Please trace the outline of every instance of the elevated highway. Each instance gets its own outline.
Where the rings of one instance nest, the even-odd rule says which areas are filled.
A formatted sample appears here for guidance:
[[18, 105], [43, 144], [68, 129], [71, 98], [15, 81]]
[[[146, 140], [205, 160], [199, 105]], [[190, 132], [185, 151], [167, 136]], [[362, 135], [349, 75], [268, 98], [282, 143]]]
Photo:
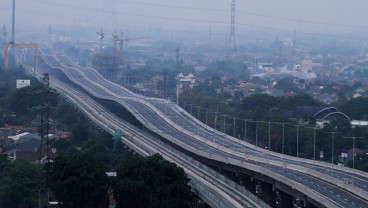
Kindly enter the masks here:
[[[80, 67], [67, 57], [53, 54], [51, 50], [41, 50], [43, 60], [48, 73], [57, 75], [55, 79], [65, 76], [75, 85], [97, 98], [116, 102], [126, 109], [147, 129], [185, 151], [199, 157], [214, 161], [225, 166], [237, 167], [236, 171], [250, 170], [261, 175], [265, 175], [275, 183], [280, 183], [292, 190], [303, 194], [305, 202], [310, 202], [317, 206], [334, 207], [368, 207], [367, 194], [368, 177], [366, 173], [330, 165], [323, 163], [287, 156], [283, 157], [279, 154], [257, 148], [252, 145], [229, 136], [208, 127], [197, 120], [175, 104], [162, 99], [148, 98], [137, 95], [122, 87], [106, 80], [93, 69]], [[346, 183], [345, 178], [351, 178], [351, 175], [355, 175], [354, 179], [357, 183], [353, 186]], [[333, 170], [333, 176], [327, 174]], [[287, 172], [282, 170], [287, 167]]]
[[[149, 134], [144, 132], [138, 128], [117, 117], [87, 95], [82, 92], [53, 78], [50, 85], [61, 94], [73, 105], [79, 110], [93, 123], [112, 135], [114, 134], [117, 128], [125, 132], [124, 136], [121, 139], [122, 142], [140, 155], [145, 157], [159, 152], [166, 160], [176, 163], [178, 166], [183, 168], [191, 180], [190, 183], [192, 190], [212, 207], [220, 207], [224, 208], [229, 207], [271, 207], [253, 194], [234, 182], [211, 169], [205, 165], [180, 152]], [[27, 66], [29, 74], [33, 73], [33, 69]], [[39, 79], [41, 79], [41, 74], [37, 73]]]

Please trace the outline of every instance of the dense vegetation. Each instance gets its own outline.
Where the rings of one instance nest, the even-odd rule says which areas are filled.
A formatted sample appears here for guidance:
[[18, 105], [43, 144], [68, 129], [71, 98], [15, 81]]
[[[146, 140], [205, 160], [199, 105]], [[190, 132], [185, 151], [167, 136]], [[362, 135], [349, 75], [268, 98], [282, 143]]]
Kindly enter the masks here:
[[177, 208], [191, 207], [191, 196], [190, 187], [188, 184], [189, 180], [186, 175], [183, 169], [179, 168], [174, 164], [164, 160], [161, 156], [155, 155], [148, 158], [137, 158], [126, 161], [119, 167], [116, 183], [114, 185], [115, 195], [118, 204], [118, 208], [128, 207], [147, 208], [162, 208], [179, 207]]
[[146, 158], [135, 158], [123, 160], [118, 166], [117, 177], [108, 177], [106, 174], [108, 167], [100, 160], [90, 153], [79, 151], [71, 155], [59, 157], [53, 162], [45, 165], [32, 163], [28, 161], [18, 161], [11, 163], [4, 158], [0, 158], [0, 207], [5, 208], [12, 207], [31, 208], [46, 204], [47, 200], [63, 202], [58, 207], [73, 208], [73, 207], [86, 208], [98, 208], [107, 207], [109, 202], [109, 194], [115, 198], [118, 207], [149, 207], [153, 208], [176, 207], [193, 207], [191, 190], [188, 184], [189, 180], [183, 170], [174, 164], [164, 160], [161, 156], [157, 155]]
[[17, 207], [24, 208], [33, 207], [37, 207], [39, 200], [43, 200], [40, 203], [45, 204], [45, 198], [40, 196], [45, 193], [46, 188], [46, 184], [44, 180], [45, 173], [43, 169], [40, 165], [30, 163], [29, 161], [16, 161], [11, 163], [4, 158], [0, 157], [0, 200], [0, 208]]

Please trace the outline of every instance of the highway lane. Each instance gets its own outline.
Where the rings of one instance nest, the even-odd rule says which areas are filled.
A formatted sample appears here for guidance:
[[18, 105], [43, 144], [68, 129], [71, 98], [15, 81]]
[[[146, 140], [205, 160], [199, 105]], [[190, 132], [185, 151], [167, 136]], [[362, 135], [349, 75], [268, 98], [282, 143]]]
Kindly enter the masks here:
[[[213, 186], [213, 184], [217, 184], [217, 187], [229, 194], [231, 199], [236, 198], [245, 207], [269, 207], [266, 204], [253, 195], [243, 189], [239, 192], [237, 189], [232, 188], [214, 176], [214, 172], [209, 173], [203, 169], [206, 166], [199, 167], [199, 165], [193, 166], [193, 159], [188, 160], [189, 156], [185, 156], [178, 152], [169, 153], [170, 155], [168, 157], [168, 152], [167, 148], [164, 143], [156, 142], [153, 137], [148, 138], [149, 135], [142, 135], [137, 129], [122, 121], [107, 110], [103, 108], [98, 104], [87, 96], [57, 81], [59, 87], [60, 85], [65, 92], [66, 89], [69, 94], [74, 96], [75, 99], [79, 99], [79, 104], [88, 103], [88, 105], [84, 104], [84, 106], [93, 107], [95, 112], [100, 112], [97, 117], [109, 126], [116, 126], [112, 129], [128, 129], [136, 133], [133, 135], [138, 135], [145, 138], [144, 142], [145, 141], [152, 141], [150, 145], [154, 145], [156, 149], [150, 150], [155, 152], [158, 150], [167, 157], [174, 161], [174, 162], [178, 163], [185, 168], [186, 172], [194, 172], [191, 173], [193, 180], [193, 173], [198, 176], [199, 176], [201, 180], [206, 179], [207, 183], [210, 182], [209, 186]], [[252, 200], [244, 195], [244, 190], [247, 196], [252, 195]], [[224, 207], [230, 207], [229, 204]], [[113, 134], [113, 130], [109, 132]], [[168, 148], [172, 151], [174, 149]], [[199, 164], [197, 161], [195, 164]], [[188, 166], [192, 168], [188, 169]], [[156, 145], [161, 144], [161, 146]], [[55, 81], [52, 82], [55, 84]]]
[[[169, 126], [165, 126], [165, 128], [161, 128], [161, 130], [165, 131], [169, 131], [167, 130], [171, 129], [173, 128]], [[142, 106], [139, 108], [142, 108], [138, 111], [142, 114], [140, 115], [144, 115], [141, 113], [143, 112], [142, 109], [145, 108], [147, 108]], [[95, 85], [90, 85], [87, 87], [93, 87], [92, 89], [94, 89], [93, 92], [94, 91], [96, 90], [94, 88], [97, 86]], [[192, 141], [189, 143], [194, 144], [198, 143], [198, 141]], [[152, 117], [151, 119], [157, 120], [157, 117]], [[135, 104], [137, 103], [134, 103], [130, 105], [134, 106], [137, 105]], [[145, 116], [148, 115], [147, 112], [144, 112]], [[82, 82], [89, 81], [87, 80], [82, 80]], [[152, 121], [151, 122], [152, 124]]]

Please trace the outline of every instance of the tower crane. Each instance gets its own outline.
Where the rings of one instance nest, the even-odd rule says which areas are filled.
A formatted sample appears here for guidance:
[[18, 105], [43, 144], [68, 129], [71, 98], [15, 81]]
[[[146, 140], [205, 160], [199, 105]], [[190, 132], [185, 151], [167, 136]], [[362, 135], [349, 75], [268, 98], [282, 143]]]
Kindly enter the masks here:
[[117, 32], [115, 32], [111, 34], [114, 48], [114, 55], [117, 51], [117, 44], [120, 40], [116, 33]]
[[116, 48], [118, 42], [119, 44], [119, 50], [121, 59], [123, 59], [123, 51], [124, 43], [128, 41], [137, 40], [144, 40], [152, 38], [148, 36], [146, 37], [137, 37], [125, 38], [123, 32], [121, 32], [120, 37], [120, 39], [116, 34], [116, 32], [113, 37], [114, 45]]
[[125, 38], [123, 33], [122, 31], [119, 39], [120, 51], [123, 51], [124, 42], [134, 40], [144, 40], [152, 38], [148, 36], [144, 37], [139, 37]]
[[100, 45], [100, 51], [102, 51], [103, 45], [104, 34], [102, 28], [101, 28], [100, 32], [96, 32], [96, 33], [99, 37], [100, 41], [99, 47]]

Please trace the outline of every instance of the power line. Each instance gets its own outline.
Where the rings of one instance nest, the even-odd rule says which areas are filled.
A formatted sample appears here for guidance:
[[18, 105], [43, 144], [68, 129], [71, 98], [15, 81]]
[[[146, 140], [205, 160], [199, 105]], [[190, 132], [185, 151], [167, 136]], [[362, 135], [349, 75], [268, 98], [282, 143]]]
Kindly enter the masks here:
[[[290, 21], [300, 23], [306, 23], [327, 26], [325, 25], [334, 26], [351, 28], [364, 29], [368, 29], [368, 27], [366, 26], [352, 25], [336, 23], [317, 21], [302, 19], [293, 18], [278, 16], [264, 14], [258, 13], [250, 12], [239, 10], [236, 9], [236, 13], [248, 15], [258, 17], [268, 18], [273, 20], [276, 19], [286, 21]], [[230, 12], [233, 10], [221, 9], [212, 9], [200, 7], [187, 7], [183, 6], [167, 5], [153, 3], [143, 2], [124, 1], [122, 2], [120, 1], [116, 1], [121, 4], [126, 3], [131, 4], [142, 5], [159, 7], [164, 8], [172, 8], [190, 10], [208, 11], [211, 12]]]
[[275, 19], [286, 21], [290, 21], [294, 22], [303, 23], [313, 24], [327, 26], [325, 25], [332, 26], [343, 27], [359, 29], [368, 29], [368, 26], [351, 25], [345, 24], [333, 23], [329, 22], [325, 22], [309, 20], [292, 18], [276, 16], [263, 14], [257, 13], [248, 12], [242, 11], [237, 10], [236, 12], [242, 14], [259, 17], [262, 17], [272, 19], [274, 20]]
[[182, 6], [172, 5], [168, 5], [153, 3], [146, 2], [128, 1], [116, 1], [121, 4], [127, 3], [129, 4], [142, 5], [151, 6], [163, 8], [173, 8], [187, 10], [196, 10], [201, 11], [218, 12], [230, 12], [230, 10], [224, 9], [213, 9], [201, 7], [192, 7]]
[[[69, 8], [86, 11], [92, 11], [101, 13], [110, 12], [114, 12], [117, 14], [129, 16], [139, 17], [153, 19], [157, 19], [169, 21], [195, 22], [197, 23], [220, 24], [226, 25], [230, 22], [226, 21], [210, 20], [189, 18], [169, 17], [165, 17], [152, 15], [131, 13], [132, 12], [126, 12], [106, 11], [102, 9], [90, 8], [76, 6], [55, 2], [50, 2], [43, 0], [29, 0], [39, 3], [44, 2], [45, 4], [54, 5], [62, 7]], [[328, 25], [333, 25], [335, 26], [346, 27], [364, 29], [368, 29], [367, 27], [359, 26], [346, 25], [342, 24], [328, 23], [314, 21], [293, 19], [295, 18], [278, 17], [269, 15], [245, 12], [236, 10], [236, 12], [249, 15], [260, 16], [275, 19], [280, 19], [290, 21], [295, 21], [309, 23], [313, 24]], [[248, 27], [266, 30], [276, 31], [290, 33], [294, 31], [290, 29], [285, 29], [273, 27], [269, 27], [235, 22], [235, 25], [243, 27]], [[302, 32], [298, 32], [301, 34], [313, 36], [317, 36], [333, 38], [340, 38], [358, 40], [365, 40], [365, 38], [348, 37], [332, 35], [314, 33]], [[214, 9], [210, 9], [190, 7], [174, 6], [170, 5], [166, 5], [165, 7], [172, 8], [177, 8], [195, 10], [199, 10], [228, 12], [231, 10]], [[140, 4], [144, 4], [152, 6], [163, 6], [162, 4], [158, 4], [139, 2], [134, 3]], [[37, 10], [37, 14], [44, 13]], [[132, 0], [128, 2], [133, 4]]]
[[[337, 23], [318, 21], [302, 19], [286, 17], [270, 15], [259, 13], [249, 12], [240, 10], [236, 10], [236, 13], [252, 16], [266, 18], [274, 20], [276, 19], [279, 20], [295, 22], [300, 23], [305, 23], [319, 25], [328, 26], [343, 27], [347, 28], [364, 29], [368, 29], [368, 26], [354, 25], [343, 24]], [[171, 8], [185, 10], [195, 10], [203, 12], [203, 11], [214, 12], [232, 12], [228, 9], [216, 9], [200, 7], [193, 7], [173, 5], [161, 4], [148, 2], [138, 1], [119, 1], [115, 0], [116, 3], [122, 4], [126, 3], [128, 4], [149, 6], [163, 8]], [[105, 11], [100, 9], [96, 9], [81, 7], [77, 7], [73, 5], [64, 4], [56, 2], [51, 2], [43, 0], [30, 0], [39, 3], [43, 2], [43, 4], [56, 5], [71, 8], [82, 10], [102, 12], [112, 12], [110, 11]], [[115, 12], [118, 13], [123, 14], [125, 13], [119, 12]], [[211, 20], [206, 20], [209, 21]], [[214, 21], [217, 22], [219, 21]]]

